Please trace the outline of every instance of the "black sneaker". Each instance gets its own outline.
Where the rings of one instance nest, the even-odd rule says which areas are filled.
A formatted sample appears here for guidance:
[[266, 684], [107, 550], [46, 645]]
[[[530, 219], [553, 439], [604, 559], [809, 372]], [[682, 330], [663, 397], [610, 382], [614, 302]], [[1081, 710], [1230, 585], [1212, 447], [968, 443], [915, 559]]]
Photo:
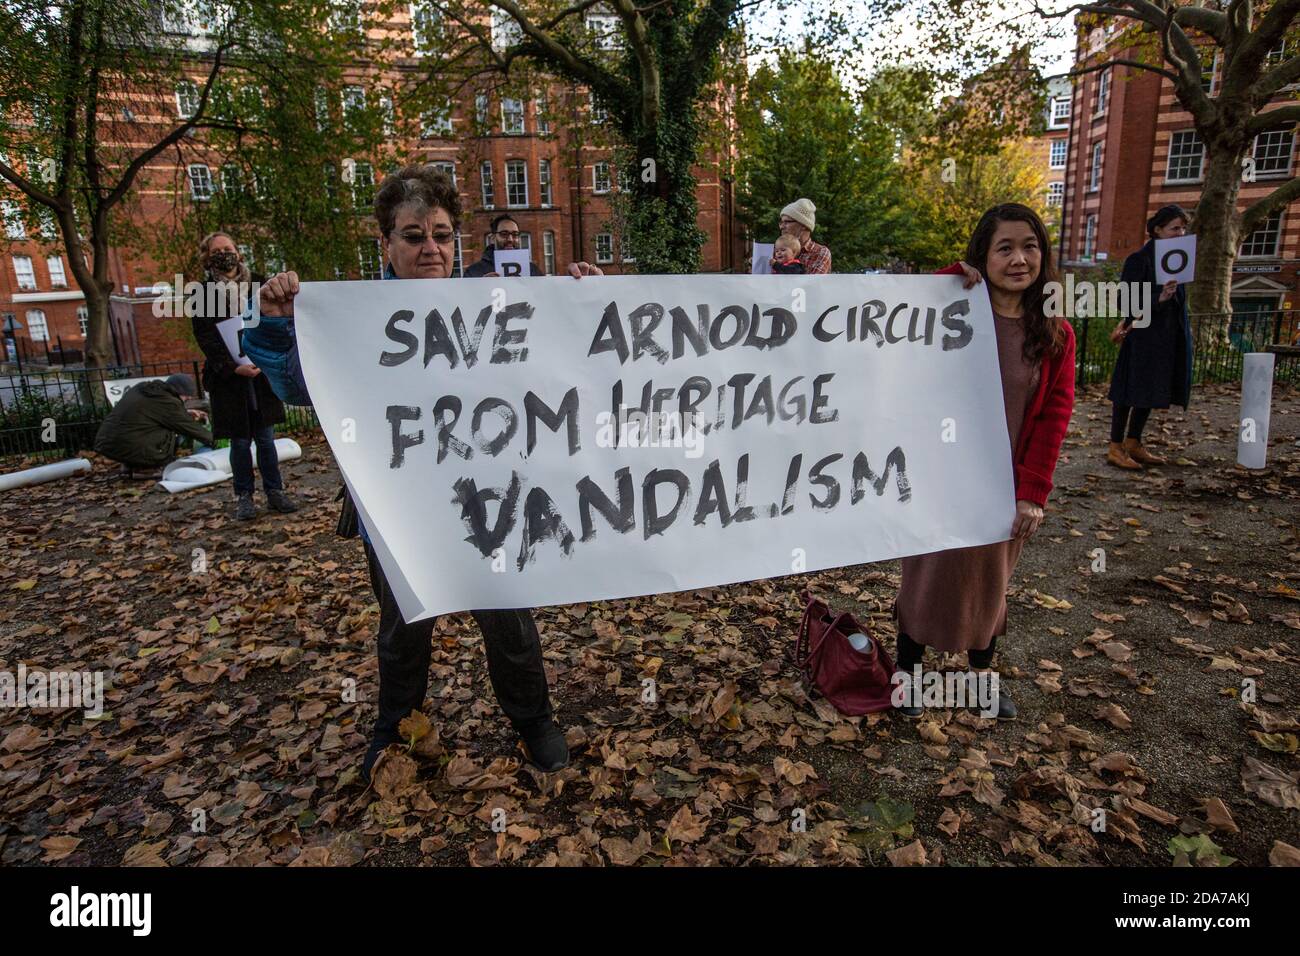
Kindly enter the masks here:
[[265, 491], [269, 508], [277, 513], [292, 513], [297, 511], [299, 506], [294, 501], [288, 497], [284, 491], [279, 489]]
[[547, 718], [529, 728], [520, 728], [519, 732], [524, 744], [524, 751], [530, 763], [543, 772], [554, 772], [562, 769], [568, 765], [570, 756], [564, 734], [552, 718]]
[[255, 519], [257, 513], [251, 494], [239, 494], [236, 499], [236, 509], [235, 516], [237, 520], [244, 521]]

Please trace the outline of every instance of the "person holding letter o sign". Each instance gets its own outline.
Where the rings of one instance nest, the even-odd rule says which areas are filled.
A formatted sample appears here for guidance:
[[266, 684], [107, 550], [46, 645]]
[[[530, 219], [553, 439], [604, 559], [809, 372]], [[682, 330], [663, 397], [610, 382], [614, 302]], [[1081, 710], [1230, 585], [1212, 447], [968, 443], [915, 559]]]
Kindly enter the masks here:
[[1110, 337], [1120, 344], [1108, 396], [1113, 404], [1111, 429], [1106, 460], [1110, 464], [1130, 471], [1164, 463], [1164, 459], [1146, 451], [1140, 438], [1152, 409], [1181, 405], [1185, 409], [1189, 402], [1192, 373], [1193, 349], [1185, 286], [1173, 281], [1156, 286], [1155, 240], [1180, 237], [1186, 234], [1190, 217], [1180, 206], [1170, 204], [1159, 209], [1146, 224], [1150, 240], [1126, 259], [1120, 280], [1131, 290], [1142, 287], [1144, 294], [1129, 294], [1129, 303], [1142, 303], [1147, 321], [1140, 322], [1136, 310], [1120, 322]]
[[[989, 382], [989, 388], [1001, 388], [1010, 442], [986, 449], [987, 455], [1012, 455], [1016, 510], [1009, 540], [989, 545], [954, 549], [902, 558], [902, 581], [894, 608], [898, 629], [894, 701], [905, 716], [921, 716], [917, 679], [926, 646], [945, 652], [966, 651], [971, 670], [990, 672], [998, 638], [1007, 632], [1007, 589], [1024, 545], [1041, 524], [1054, 473], [1074, 405], [1075, 344], [1072, 326], [1045, 306], [1045, 283], [1056, 278], [1046, 229], [1038, 215], [1019, 203], [1004, 203], [985, 211], [970, 240], [964, 261], [941, 270], [941, 274], [964, 275], [967, 288], [985, 279], [994, 320], [1001, 382]], [[997, 718], [1013, 719], [1018, 711], [1009, 695], [989, 677], [997, 692]]]
[[[383, 279], [444, 278], [452, 276], [461, 212], [460, 198], [448, 175], [432, 166], [411, 165], [387, 176], [376, 193], [375, 214], [381, 233], [381, 247], [387, 261]], [[570, 759], [565, 737], [553, 718], [538, 630], [530, 608], [471, 611], [484, 637], [490, 681], [501, 706], [523, 740], [527, 759], [546, 773], [562, 769]], [[372, 589], [380, 606], [378, 642], [379, 674], [378, 710], [373, 736], [361, 767], [366, 779], [389, 744], [403, 741], [397, 725], [411, 713], [422, 709], [427, 689], [434, 618], [406, 624], [356, 507], [345, 490], [341, 492], [344, 505], [337, 532], [343, 537], [362, 537]], [[262, 286], [262, 315], [291, 315], [299, 279], [294, 272], [278, 274]], [[581, 261], [568, 267], [572, 276], [604, 275], [598, 268]]]

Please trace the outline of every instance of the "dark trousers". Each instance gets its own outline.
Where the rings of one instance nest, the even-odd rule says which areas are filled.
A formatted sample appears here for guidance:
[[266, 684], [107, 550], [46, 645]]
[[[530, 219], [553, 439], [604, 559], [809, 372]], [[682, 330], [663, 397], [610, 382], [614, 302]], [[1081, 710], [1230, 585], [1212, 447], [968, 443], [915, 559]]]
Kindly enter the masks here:
[[[912, 671], [916, 665], [921, 663], [926, 646], [913, 640], [905, 633], [899, 631], [897, 640], [895, 665], [897, 670]], [[969, 666], [973, 669], [981, 669], [990, 667], [996, 649], [997, 637], [991, 639], [989, 646], [983, 650], [971, 649], [967, 651]]]
[[283, 486], [275, 445], [274, 426], [267, 426], [253, 430], [253, 438], [231, 438], [230, 443], [230, 459], [233, 475], [234, 490], [236, 495], [251, 494], [254, 490], [254, 480], [251, 447], [256, 442], [257, 465], [262, 477], [264, 491], [281, 490]]
[[1110, 442], [1121, 443], [1125, 437], [1139, 439], [1152, 411], [1150, 408], [1134, 407], [1113, 403], [1113, 409], [1110, 438]]
[[[428, 685], [433, 623], [432, 617], [413, 624], [405, 623], [373, 548], [364, 542], [372, 589], [381, 607], [378, 640], [379, 697], [374, 738], [391, 742], [399, 741], [398, 723], [413, 711], [422, 709]], [[552, 714], [539, 634], [530, 609], [478, 610], [471, 612], [484, 637], [490, 681], [501, 708], [519, 732], [550, 718]]]

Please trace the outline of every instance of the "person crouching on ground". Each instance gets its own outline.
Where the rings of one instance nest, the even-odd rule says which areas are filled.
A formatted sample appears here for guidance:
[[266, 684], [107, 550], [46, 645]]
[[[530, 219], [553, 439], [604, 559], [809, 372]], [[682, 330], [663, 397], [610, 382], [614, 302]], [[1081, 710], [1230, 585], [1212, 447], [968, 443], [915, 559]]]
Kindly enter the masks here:
[[181, 437], [188, 437], [202, 445], [212, 446], [212, 433], [200, 424], [201, 412], [188, 410], [185, 403], [194, 397], [197, 390], [193, 378], [185, 374], [173, 374], [166, 379], [141, 382], [127, 390], [97, 431], [94, 443], [95, 452], [122, 464], [129, 470], [155, 471], [175, 458]]

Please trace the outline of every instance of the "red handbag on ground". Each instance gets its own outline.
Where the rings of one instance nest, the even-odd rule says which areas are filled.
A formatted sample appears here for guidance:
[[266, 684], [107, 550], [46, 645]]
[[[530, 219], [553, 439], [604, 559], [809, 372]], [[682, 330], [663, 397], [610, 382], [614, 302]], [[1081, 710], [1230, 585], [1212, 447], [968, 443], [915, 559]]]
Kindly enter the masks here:
[[796, 645], [795, 662], [802, 670], [808, 683], [846, 716], [858, 716], [887, 709], [891, 706], [893, 661], [877, 639], [872, 638], [869, 651], [858, 651], [850, 642], [848, 635], [858, 633], [870, 636], [866, 628], [850, 613], [834, 614], [826, 603], [804, 591], [801, 595], [806, 607]]

